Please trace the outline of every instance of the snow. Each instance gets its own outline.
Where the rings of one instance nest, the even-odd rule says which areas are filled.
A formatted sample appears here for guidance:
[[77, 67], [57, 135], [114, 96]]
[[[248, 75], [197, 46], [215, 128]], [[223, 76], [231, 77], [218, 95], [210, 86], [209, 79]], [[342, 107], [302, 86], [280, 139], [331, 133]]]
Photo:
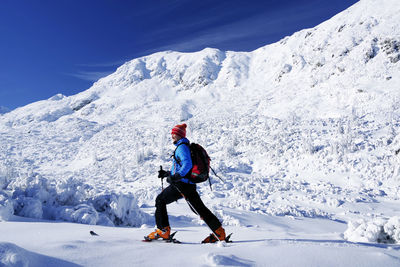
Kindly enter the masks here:
[[[14, 258], [22, 260], [34, 266], [43, 266], [45, 262], [51, 266], [49, 256], [59, 261], [59, 266], [129, 266], [245, 266], [398, 266], [400, 245], [389, 244], [353, 243], [342, 239], [341, 234], [346, 227], [345, 223], [325, 219], [284, 217], [258, 214], [251, 212], [226, 209], [227, 214], [238, 218], [245, 226], [229, 226], [225, 228], [233, 234], [234, 243], [216, 244], [200, 244], [200, 240], [209, 234], [206, 227], [193, 224], [194, 214], [187, 217], [181, 214], [188, 214], [189, 209], [183, 200], [170, 205], [171, 223], [178, 232], [177, 236], [184, 244], [150, 243], [141, 242], [144, 234], [153, 229], [145, 225], [139, 228], [114, 227], [45, 221], [31, 220], [19, 217], [15, 217], [9, 221], [0, 223], [2, 240], [12, 240], [13, 244], [0, 241], [0, 248], [11, 246]], [[38, 265], [29, 254], [33, 254], [42, 261]], [[88, 231], [94, 231], [99, 236], [91, 236]], [[4, 255], [0, 260], [7, 261]], [[8, 266], [19, 266], [10, 264]]]
[[381, 218], [377, 218], [372, 221], [359, 220], [355, 222], [350, 222], [347, 229], [344, 234], [344, 238], [350, 241], [357, 242], [368, 242], [391, 243], [400, 243], [400, 217], [396, 216], [387, 220]]
[[[397, 0], [363, 0], [315, 28], [302, 30], [275, 43], [250, 52], [222, 51], [210, 48], [193, 53], [161, 52], [126, 62], [114, 73], [97, 81], [91, 88], [73, 96], [56, 95], [0, 115], [0, 262], [7, 266], [79, 265], [92, 266], [178, 265], [209, 266], [227, 265], [242, 266], [398, 266], [400, 260], [399, 245], [400, 135], [398, 130], [400, 123], [400, 33], [398, 25], [400, 10]], [[200, 245], [200, 241], [209, 233], [201, 219], [192, 214], [183, 200], [168, 206], [172, 228], [184, 244], [146, 244], [139, 241], [154, 228], [154, 200], [162, 188], [156, 172], [161, 164], [166, 170], [170, 165], [170, 155], [174, 148], [170, 139], [170, 128], [181, 122], [186, 122], [188, 138], [206, 148], [212, 159], [212, 166], [223, 179], [212, 178], [213, 191], [205, 184], [199, 185], [198, 190], [207, 206], [220, 218], [227, 232], [233, 232], [234, 244]], [[90, 230], [97, 232], [99, 236], [88, 235]]]

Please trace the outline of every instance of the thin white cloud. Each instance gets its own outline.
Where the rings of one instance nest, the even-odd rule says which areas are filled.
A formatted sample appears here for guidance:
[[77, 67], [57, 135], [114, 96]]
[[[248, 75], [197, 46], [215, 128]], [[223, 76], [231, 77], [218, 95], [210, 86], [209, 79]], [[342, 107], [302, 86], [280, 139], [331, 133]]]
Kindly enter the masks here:
[[221, 26], [207, 29], [199, 31], [192, 35], [173, 43], [163, 46], [157, 48], [158, 51], [167, 50], [192, 50], [201, 47], [218, 46], [223, 43], [228, 44], [231, 42], [239, 40], [245, 40], [252, 37], [264, 35], [270, 35], [279, 32], [276, 26], [281, 24], [283, 20], [282, 18], [277, 18], [273, 20], [269, 20], [265, 19], [264, 15], [262, 14]]
[[[156, 47], [149, 41], [146, 45], [154, 48], [146, 51], [150, 53], [167, 50], [182, 51], [191, 51], [198, 50], [205, 47], [219, 47], [223, 46], [228, 47], [233, 43], [238, 42], [246, 42], [246, 39], [255, 38], [260, 40], [265, 39], [270, 36], [277, 36], [282, 32], [287, 32], [291, 34], [298, 30], [294, 25], [303, 24], [302, 22], [306, 21], [322, 13], [325, 7], [320, 5], [316, 6], [311, 3], [300, 7], [288, 7], [279, 13], [272, 13], [268, 10], [259, 12], [229, 23], [215, 27], [201, 28], [205, 25], [212, 25], [214, 21], [218, 21], [213, 17], [198, 21], [194, 21], [184, 25], [175, 25], [174, 27], [164, 28], [152, 33], [149, 39], [155, 42], [160, 41], [163, 36], [167, 36], [174, 31], [180, 31], [184, 29], [199, 29], [186, 36], [168, 44]], [[231, 16], [227, 13], [220, 15], [227, 17]], [[318, 25], [309, 25], [310, 28]], [[266, 40], [264, 46], [268, 44]], [[254, 50], [259, 47], [253, 47]]]
[[8, 107], [2, 106], [0, 106], [0, 115], [3, 114], [7, 113], [7, 112], [11, 111]]
[[115, 61], [110, 62], [92, 63], [86, 63], [76, 64], [76, 66], [83, 67], [105, 67], [107, 68], [112, 67], [116, 67], [121, 65], [125, 63], [127, 61], [125, 60], [117, 60]]
[[96, 81], [114, 72], [115, 71], [80, 71], [76, 73], [69, 73], [65, 74], [67, 75], [78, 78], [82, 80], [91, 81]]

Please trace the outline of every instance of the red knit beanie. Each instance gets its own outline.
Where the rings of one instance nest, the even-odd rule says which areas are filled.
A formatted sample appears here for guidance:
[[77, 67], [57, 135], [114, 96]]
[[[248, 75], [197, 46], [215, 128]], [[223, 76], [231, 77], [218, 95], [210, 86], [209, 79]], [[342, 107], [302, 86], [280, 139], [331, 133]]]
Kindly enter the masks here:
[[182, 137], [186, 137], [186, 129], [187, 125], [184, 123], [185, 124], [177, 125], [172, 129], [171, 134], [175, 134]]

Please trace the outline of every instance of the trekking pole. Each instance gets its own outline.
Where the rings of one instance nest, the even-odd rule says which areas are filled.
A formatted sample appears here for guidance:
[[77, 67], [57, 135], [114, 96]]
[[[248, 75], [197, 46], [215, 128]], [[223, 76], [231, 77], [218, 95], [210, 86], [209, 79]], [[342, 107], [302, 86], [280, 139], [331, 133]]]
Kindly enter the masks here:
[[[193, 206], [187, 199], [186, 197], [178, 187], [171, 181], [171, 185], [175, 186], [174, 187], [181, 195], [185, 200], [194, 213], [200, 217], [202, 220], [203, 218], [201, 216]], [[221, 241], [217, 234], [212, 230], [210, 226], [206, 223], [207, 227], [209, 228], [216, 239], [221, 242]], [[160, 170], [163, 170], [162, 167], [163, 166], [160, 166]], [[163, 182], [162, 183], [162, 188], [163, 186]], [[163, 177], [162, 180], [163, 181]]]
[[[196, 214], [202, 219], [203, 219], [197, 211], [189, 201], [188, 201], [186, 197], [177, 186], [173, 183], [170, 184], [173, 185], [182, 196], [188, 204], [189, 206], [195, 213]], [[210, 226], [206, 223], [207, 227], [209, 228], [216, 239], [221, 242], [221, 241], [217, 234], [212, 230]]]

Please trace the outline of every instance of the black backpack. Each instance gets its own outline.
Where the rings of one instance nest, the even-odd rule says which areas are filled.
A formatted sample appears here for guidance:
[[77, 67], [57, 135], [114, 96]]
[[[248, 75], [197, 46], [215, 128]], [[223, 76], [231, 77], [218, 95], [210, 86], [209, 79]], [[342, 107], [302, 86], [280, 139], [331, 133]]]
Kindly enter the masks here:
[[174, 152], [173, 156], [176, 162], [181, 165], [179, 160], [175, 156], [176, 149], [181, 145], [185, 144], [185, 145], [189, 146], [190, 151], [191, 155], [192, 164], [192, 168], [185, 177], [190, 181], [194, 183], [201, 183], [209, 180], [210, 186], [211, 189], [211, 182], [209, 173], [211, 169], [217, 177], [222, 180], [215, 172], [210, 165], [211, 160], [206, 151], [201, 145], [194, 143], [190, 143], [190, 145], [187, 143], [182, 143], [177, 146]]

